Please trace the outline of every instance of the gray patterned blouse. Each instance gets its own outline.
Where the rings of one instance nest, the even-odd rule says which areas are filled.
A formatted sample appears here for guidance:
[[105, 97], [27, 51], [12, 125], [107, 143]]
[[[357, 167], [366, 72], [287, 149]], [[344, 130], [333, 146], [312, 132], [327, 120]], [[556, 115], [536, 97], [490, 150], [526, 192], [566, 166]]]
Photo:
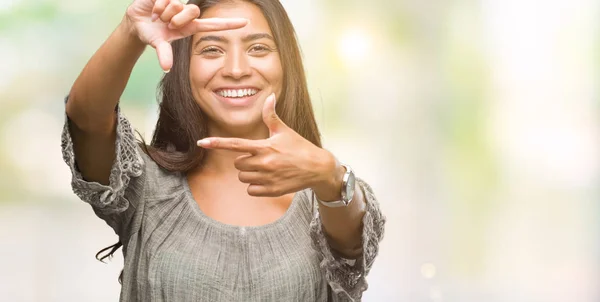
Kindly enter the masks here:
[[275, 222], [260, 226], [244, 227], [225, 224], [208, 217], [200, 210], [192, 196], [186, 180], [182, 174], [165, 171], [158, 166], [138, 146], [129, 122], [117, 109], [116, 159], [111, 170], [109, 186], [84, 180], [77, 169], [67, 117], [62, 135], [63, 158], [72, 171], [72, 189], [78, 197], [91, 205], [96, 215], [112, 227], [123, 244], [124, 266], [120, 301], [211, 301], [360, 301], [362, 294], [367, 288], [366, 277], [378, 252], [378, 247], [383, 235], [385, 219], [371, 188], [361, 180], [357, 180], [367, 202], [367, 211], [363, 219], [363, 256], [355, 262], [341, 258], [332, 253], [322, 229], [317, 206], [309, 189], [297, 192], [287, 212]]

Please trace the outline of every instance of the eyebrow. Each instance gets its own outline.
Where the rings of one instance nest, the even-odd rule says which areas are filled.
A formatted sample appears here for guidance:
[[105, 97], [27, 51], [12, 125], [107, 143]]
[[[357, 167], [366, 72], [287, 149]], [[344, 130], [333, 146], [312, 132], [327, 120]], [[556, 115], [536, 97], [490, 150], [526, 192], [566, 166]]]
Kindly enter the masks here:
[[[269, 34], [265, 33], [257, 33], [253, 34], [250, 34], [242, 38], [242, 42], [246, 43], [250, 41], [256, 40], [264, 38], [269, 39], [273, 41], [275, 41], [273, 37]], [[194, 49], [195, 48], [202, 42], [206, 41], [227, 42], [227, 39], [223, 36], [209, 35], [201, 37], [194, 45]]]

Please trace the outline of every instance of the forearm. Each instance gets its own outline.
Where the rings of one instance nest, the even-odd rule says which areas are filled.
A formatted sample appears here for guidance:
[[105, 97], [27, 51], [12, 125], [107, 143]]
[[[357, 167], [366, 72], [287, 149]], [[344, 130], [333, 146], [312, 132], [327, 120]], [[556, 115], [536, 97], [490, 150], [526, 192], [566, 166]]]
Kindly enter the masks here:
[[[332, 208], [319, 203], [319, 211], [324, 230], [327, 235], [330, 246], [344, 257], [349, 258], [355, 258], [361, 255], [362, 249], [362, 219], [365, 213], [365, 197], [357, 182], [356, 182], [353, 199], [347, 207], [338, 207]], [[337, 200], [341, 199], [341, 191], [342, 179], [345, 169], [338, 163], [333, 174], [331, 181], [325, 182], [313, 189], [318, 198], [324, 202]]]
[[92, 57], [79, 76], [72, 87], [66, 107], [66, 113], [70, 120], [70, 132], [78, 168], [86, 180], [108, 185], [111, 166], [115, 158], [115, 131], [116, 121], [115, 108], [126, 85], [135, 64], [142, 53], [145, 47], [136, 37], [131, 35], [125, 17], [123, 21]]
[[84, 68], [71, 89], [65, 111], [73, 123], [85, 132], [98, 132], [107, 134], [113, 131], [114, 123], [114, 110], [125, 88], [135, 64], [143, 52], [145, 46], [131, 31], [126, 16], [111, 35], [92, 57]]
[[346, 258], [357, 258], [362, 252], [362, 219], [365, 213], [365, 199], [357, 183], [355, 186], [355, 194], [351, 203], [346, 207], [330, 208], [319, 203], [319, 211], [324, 230], [328, 237], [331, 248], [339, 253]]

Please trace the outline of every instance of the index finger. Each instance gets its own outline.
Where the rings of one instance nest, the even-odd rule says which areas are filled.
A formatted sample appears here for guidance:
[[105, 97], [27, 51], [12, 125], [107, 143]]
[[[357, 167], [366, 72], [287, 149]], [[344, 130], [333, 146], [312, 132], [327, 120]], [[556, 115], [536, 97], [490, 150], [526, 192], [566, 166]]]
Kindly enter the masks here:
[[182, 28], [182, 34], [186, 35], [186, 36], [201, 32], [218, 31], [235, 29], [243, 27], [248, 23], [248, 19], [242, 18], [208, 18], [204, 19], [195, 19], [188, 25]]
[[252, 140], [236, 138], [211, 138], [207, 138], [197, 141], [198, 146], [205, 148], [212, 149], [219, 149], [250, 153], [254, 155], [258, 153], [265, 145], [258, 140]]

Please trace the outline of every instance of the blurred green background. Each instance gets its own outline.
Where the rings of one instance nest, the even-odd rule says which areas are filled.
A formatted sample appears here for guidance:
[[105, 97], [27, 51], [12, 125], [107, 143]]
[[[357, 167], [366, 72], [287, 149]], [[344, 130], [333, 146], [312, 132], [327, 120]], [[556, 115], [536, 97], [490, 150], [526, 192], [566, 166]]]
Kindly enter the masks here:
[[[599, 204], [600, 140], [600, 3], [596, 0], [480, 0], [425, 1], [407, 0], [287, 0], [282, 1], [295, 25], [302, 48], [312, 98], [326, 148], [354, 167], [358, 175], [373, 186], [388, 220], [384, 242], [370, 276], [364, 301], [600, 301], [600, 208]], [[117, 301], [120, 287], [117, 280], [123, 261], [121, 252], [107, 265], [94, 260], [96, 251], [117, 241], [111, 229], [71, 192], [69, 171], [62, 161], [59, 141], [64, 119], [63, 99], [83, 66], [121, 20], [129, 1], [103, 0], [44, 0], [40, 1], [0, 0], [0, 294], [2, 301]], [[148, 48], [136, 67], [122, 100], [123, 111], [146, 138], [150, 138], [156, 117], [156, 85], [162, 74], [153, 49]]]

